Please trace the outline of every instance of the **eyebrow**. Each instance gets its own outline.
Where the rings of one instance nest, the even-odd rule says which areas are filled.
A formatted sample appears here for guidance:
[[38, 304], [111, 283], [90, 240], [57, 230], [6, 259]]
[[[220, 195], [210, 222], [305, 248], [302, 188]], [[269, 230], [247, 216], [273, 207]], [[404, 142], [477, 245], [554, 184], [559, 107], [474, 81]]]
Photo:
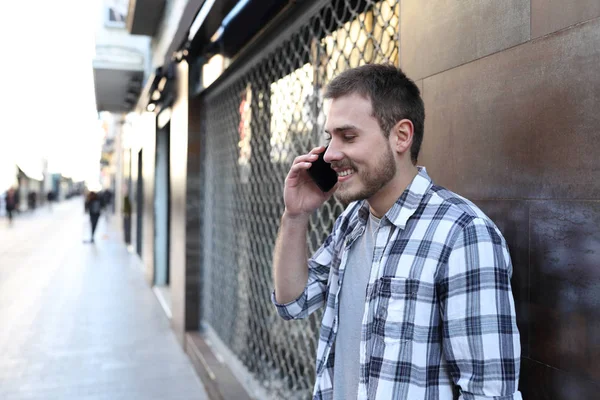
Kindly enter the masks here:
[[[352, 125], [343, 125], [339, 127], [337, 127], [334, 129], [332, 130], [336, 133], [342, 133], [349, 130], [357, 130], [356, 126]], [[331, 134], [331, 132], [326, 129], [324, 130], [327, 134]]]

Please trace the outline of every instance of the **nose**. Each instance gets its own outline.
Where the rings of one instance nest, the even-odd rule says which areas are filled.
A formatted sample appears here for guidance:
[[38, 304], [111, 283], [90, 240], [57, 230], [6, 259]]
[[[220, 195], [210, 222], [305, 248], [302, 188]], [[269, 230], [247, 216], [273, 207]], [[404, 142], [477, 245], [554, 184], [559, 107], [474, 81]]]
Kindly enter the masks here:
[[342, 159], [343, 157], [342, 152], [337, 149], [333, 143], [333, 140], [332, 140], [326, 150], [323, 158], [325, 162], [330, 163], [334, 161], [338, 161]]

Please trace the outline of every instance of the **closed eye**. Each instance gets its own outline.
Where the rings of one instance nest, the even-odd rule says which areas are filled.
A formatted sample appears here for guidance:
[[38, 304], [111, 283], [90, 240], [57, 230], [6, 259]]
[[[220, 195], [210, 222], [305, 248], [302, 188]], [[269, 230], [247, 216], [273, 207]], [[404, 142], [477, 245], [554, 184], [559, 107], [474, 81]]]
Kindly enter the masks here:
[[[336, 128], [333, 133], [337, 136], [343, 141], [349, 143], [353, 142], [358, 135], [355, 130], [355, 128], [351, 126], [343, 126], [345, 127]], [[332, 139], [332, 134], [328, 130], [324, 132], [326, 143], [329, 144]]]

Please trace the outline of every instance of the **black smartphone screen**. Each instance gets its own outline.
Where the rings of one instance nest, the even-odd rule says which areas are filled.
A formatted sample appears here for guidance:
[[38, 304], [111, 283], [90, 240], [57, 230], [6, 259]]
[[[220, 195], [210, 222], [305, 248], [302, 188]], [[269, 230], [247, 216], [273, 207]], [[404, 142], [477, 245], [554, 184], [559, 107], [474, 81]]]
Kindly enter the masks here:
[[328, 192], [334, 187], [337, 182], [337, 173], [330, 167], [330, 163], [325, 162], [323, 158], [326, 150], [319, 154], [317, 159], [308, 170], [308, 172], [312, 179], [323, 192]]

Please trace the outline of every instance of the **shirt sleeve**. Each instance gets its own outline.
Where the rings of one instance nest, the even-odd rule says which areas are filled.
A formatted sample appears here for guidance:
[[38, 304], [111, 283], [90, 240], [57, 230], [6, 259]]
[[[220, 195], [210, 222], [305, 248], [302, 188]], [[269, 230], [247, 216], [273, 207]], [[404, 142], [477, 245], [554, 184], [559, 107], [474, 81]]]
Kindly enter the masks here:
[[438, 275], [438, 291], [443, 324], [443, 342], [444, 352], [453, 381], [460, 389], [462, 400], [522, 400], [521, 395], [518, 390], [518, 383], [520, 368], [520, 341], [510, 280], [512, 272], [512, 266], [506, 242], [493, 224], [481, 218], [475, 218], [465, 224], [452, 245], [447, 263]]
[[338, 219], [334, 227], [333, 232], [329, 235], [321, 246], [308, 261], [308, 280], [304, 292], [297, 299], [285, 304], [277, 303], [274, 290], [271, 294], [271, 300], [281, 317], [286, 320], [307, 318], [311, 313], [323, 306], [327, 297], [328, 283], [330, 272], [330, 266], [333, 259], [336, 239], [340, 219]]

